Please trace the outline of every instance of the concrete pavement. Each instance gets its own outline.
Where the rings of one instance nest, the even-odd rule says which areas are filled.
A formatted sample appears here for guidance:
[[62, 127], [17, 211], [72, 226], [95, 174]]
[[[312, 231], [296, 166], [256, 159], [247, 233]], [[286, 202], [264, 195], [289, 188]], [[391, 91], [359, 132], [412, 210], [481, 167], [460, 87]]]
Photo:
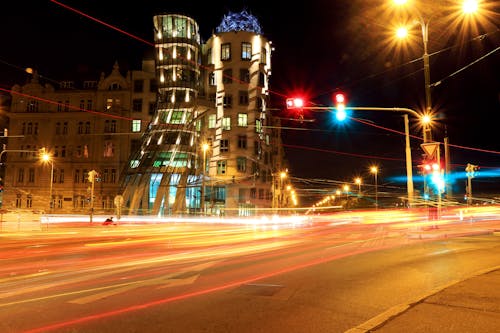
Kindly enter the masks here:
[[[374, 318], [346, 332], [347, 333], [378, 332], [383, 333], [435, 333], [444, 333], [448, 332], [459, 333], [481, 333], [500, 332], [500, 265], [477, 273], [462, 281], [455, 281], [437, 288], [431, 292], [408, 303], [395, 306]], [[414, 239], [430, 239], [489, 234], [500, 236], [500, 229], [485, 228], [472, 223], [464, 229], [456, 230], [442, 226], [409, 232], [408, 237]]]

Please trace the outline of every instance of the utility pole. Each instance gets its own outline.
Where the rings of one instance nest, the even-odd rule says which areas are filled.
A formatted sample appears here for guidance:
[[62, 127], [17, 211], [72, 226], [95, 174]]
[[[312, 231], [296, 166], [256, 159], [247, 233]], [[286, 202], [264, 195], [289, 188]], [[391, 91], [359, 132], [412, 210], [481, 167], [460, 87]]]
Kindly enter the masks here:
[[467, 201], [468, 206], [472, 206], [472, 181], [471, 181], [476, 175], [476, 171], [480, 168], [476, 165], [475, 165], [468, 163], [466, 168], [465, 169], [467, 177], [467, 185], [466, 189]]

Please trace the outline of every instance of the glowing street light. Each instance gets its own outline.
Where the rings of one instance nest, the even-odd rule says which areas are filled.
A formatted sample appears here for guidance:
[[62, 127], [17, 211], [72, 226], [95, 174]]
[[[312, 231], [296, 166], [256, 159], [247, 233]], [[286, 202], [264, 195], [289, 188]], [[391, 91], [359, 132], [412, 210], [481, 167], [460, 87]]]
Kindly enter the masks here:
[[361, 192], [361, 187], [362, 179], [359, 177], [358, 177], [354, 179], [355, 184], [359, 185], [358, 186], [358, 196], [360, 196]]
[[377, 210], [378, 208], [378, 171], [379, 171], [377, 166], [372, 166], [370, 167], [370, 171], [373, 175], [374, 173], [375, 185], [375, 206]]
[[[430, 18], [426, 19], [423, 16], [416, 6], [412, 6], [411, 9], [416, 14], [417, 18], [413, 23], [420, 25], [421, 29], [423, 46], [423, 56], [422, 56], [424, 67], [425, 92], [426, 100], [426, 115], [430, 115], [432, 113], [431, 90], [429, 57], [428, 50], [428, 35]], [[474, 14], [478, 9], [478, 0], [465, 0], [462, 4], [462, 11], [466, 14]], [[423, 135], [424, 143], [432, 141], [432, 133], [430, 123], [428, 120], [427, 122], [423, 122]], [[408, 35], [408, 27], [399, 27], [396, 32], [396, 36], [400, 39], [405, 39]], [[393, 0], [393, 3], [399, 6], [406, 6], [409, 2], [406, 0]]]
[[49, 212], [51, 212], [53, 207], [53, 200], [52, 196], [53, 190], [53, 184], [54, 166], [52, 158], [50, 154], [46, 152], [46, 148], [42, 148], [40, 157], [44, 163], [50, 163], [51, 167], [50, 179], [49, 192]]

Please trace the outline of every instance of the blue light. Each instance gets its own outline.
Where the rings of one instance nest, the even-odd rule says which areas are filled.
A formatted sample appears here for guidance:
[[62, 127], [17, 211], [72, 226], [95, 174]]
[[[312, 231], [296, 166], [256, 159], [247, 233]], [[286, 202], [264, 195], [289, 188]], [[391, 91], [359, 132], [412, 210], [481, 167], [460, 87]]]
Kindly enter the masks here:
[[347, 117], [347, 115], [345, 109], [340, 109], [342, 110], [337, 110], [335, 113], [336, 119], [339, 121], [344, 121]]
[[242, 31], [253, 32], [257, 34], [262, 34], [262, 29], [256, 17], [250, 14], [245, 10], [244, 10], [239, 13], [235, 13], [231, 12], [223, 17], [221, 24], [216, 28], [216, 33], [235, 31]]

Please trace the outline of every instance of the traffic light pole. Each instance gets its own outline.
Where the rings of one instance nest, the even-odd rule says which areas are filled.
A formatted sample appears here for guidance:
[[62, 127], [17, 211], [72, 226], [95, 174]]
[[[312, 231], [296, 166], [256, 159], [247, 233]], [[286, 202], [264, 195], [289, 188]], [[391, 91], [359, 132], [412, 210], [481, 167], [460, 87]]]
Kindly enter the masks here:
[[[410, 208], [413, 204], [414, 195], [414, 191], [412, 171], [412, 163], [410, 142], [408, 118], [408, 113], [412, 114], [418, 118], [421, 118], [421, 115], [416, 111], [412, 109], [408, 108], [403, 108], [395, 107], [391, 108], [381, 107], [347, 107], [342, 104], [341, 111], [347, 109], [351, 110], [374, 111], [381, 111], [402, 112], [404, 113], [405, 131], [405, 145], [407, 180], [407, 195], [408, 205]], [[322, 110], [326, 111], [337, 110], [337, 107], [302, 107], [303, 109], [316, 110]], [[424, 129], [424, 141], [425, 139], [425, 127]]]

